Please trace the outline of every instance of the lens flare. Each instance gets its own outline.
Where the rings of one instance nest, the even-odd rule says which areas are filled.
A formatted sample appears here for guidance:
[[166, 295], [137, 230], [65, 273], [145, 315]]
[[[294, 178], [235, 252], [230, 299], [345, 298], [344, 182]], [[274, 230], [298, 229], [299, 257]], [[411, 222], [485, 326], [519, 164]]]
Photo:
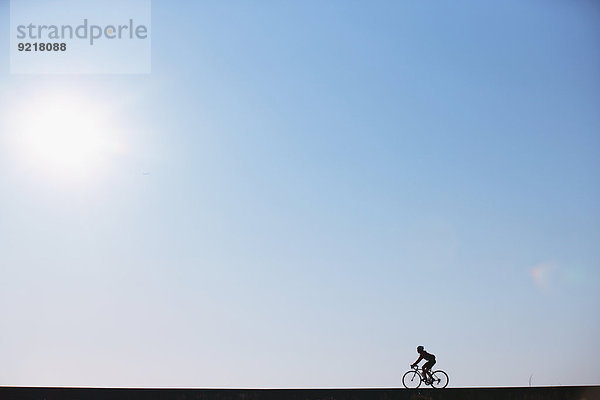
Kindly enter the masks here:
[[550, 290], [551, 286], [551, 277], [552, 273], [555, 268], [554, 264], [547, 262], [536, 265], [530, 271], [530, 275], [535, 285], [540, 289], [544, 291]]
[[55, 94], [47, 93], [18, 105], [12, 113], [8, 130], [13, 152], [19, 164], [28, 170], [45, 176], [61, 179], [76, 179], [87, 178], [105, 168], [113, 157], [123, 152], [124, 148], [119, 139], [119, 135], [110, 117], [109, 107], [104, 104], [92, 101], [89, 97], [78, 94]]

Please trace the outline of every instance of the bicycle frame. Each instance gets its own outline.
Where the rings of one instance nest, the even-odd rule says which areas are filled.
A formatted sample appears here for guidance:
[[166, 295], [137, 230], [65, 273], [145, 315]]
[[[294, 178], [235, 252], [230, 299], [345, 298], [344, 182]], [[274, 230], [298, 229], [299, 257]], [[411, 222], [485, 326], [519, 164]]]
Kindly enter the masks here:
[[424, 383], [426, 382], [426, 378], [425, 373], [422, 368], [417, 367], [416, 369], [415, 369], [417, 373], [420, 377], [421, 379]]

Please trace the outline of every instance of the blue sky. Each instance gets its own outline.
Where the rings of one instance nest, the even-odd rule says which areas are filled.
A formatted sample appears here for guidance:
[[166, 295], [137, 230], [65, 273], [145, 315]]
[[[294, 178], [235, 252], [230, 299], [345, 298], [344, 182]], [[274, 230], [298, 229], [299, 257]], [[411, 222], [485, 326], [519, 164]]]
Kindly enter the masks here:
[[[600, 249], [600, 24], [600, 7], [590, 1], [459, 1], [446, 4], [411, 1], [330, 2], [152, 1], [152, 73], [148, 75], [9, 75], [9, 29], [0, 30], [0, 257], [1, 282], [0, 385], [247, 387], [397, 387], [421, 344], [438, 357], [438, 367], [448, 371], [452, 386], [504, 386], [533, 385], [600, 384], [600, 373], [594, 359], [600, 356]], [[13, 145], [16, 129], [53, 104], [57, 93], [72, 99], [74, 115], [80, 103], [101, 111], [106, 134], [125, 144], [123, 150], [102, 158], [102, 167], [71, 175], [55, 165], [59, 156], [42, 160]], [[9, 6], [0, 2], [0, 24], [9, 26]], [[15, 123], [16, 110], [33, 114]]]

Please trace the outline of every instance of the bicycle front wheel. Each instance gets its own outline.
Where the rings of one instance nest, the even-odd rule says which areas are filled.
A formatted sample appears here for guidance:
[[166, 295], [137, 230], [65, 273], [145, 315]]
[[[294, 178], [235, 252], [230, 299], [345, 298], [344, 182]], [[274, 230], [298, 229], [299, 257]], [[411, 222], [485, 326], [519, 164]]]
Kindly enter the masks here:
[[431, 373], [433, 380], [431, 386], [435, 388], [445, 388], [448, 384], [449, 380], [448, 376], [445, 372], [441, 370], [438, 370]]
[[413, 370], [405, 373], [402, 378], [402, 382], [405, 388], [414, 389], [414, 388], [418, 388], [421, 384], [421, 376], [419, 375], [417, 371]]

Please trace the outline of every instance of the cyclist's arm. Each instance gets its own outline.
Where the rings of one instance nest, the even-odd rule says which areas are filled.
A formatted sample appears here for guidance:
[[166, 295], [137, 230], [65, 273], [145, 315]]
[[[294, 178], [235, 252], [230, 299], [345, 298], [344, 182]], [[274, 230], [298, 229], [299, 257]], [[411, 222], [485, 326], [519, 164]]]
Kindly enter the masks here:
[[423, 357], [421, 354], [418, 359], [412, 364], [413, 366], [418, 364], [423, 358]]

